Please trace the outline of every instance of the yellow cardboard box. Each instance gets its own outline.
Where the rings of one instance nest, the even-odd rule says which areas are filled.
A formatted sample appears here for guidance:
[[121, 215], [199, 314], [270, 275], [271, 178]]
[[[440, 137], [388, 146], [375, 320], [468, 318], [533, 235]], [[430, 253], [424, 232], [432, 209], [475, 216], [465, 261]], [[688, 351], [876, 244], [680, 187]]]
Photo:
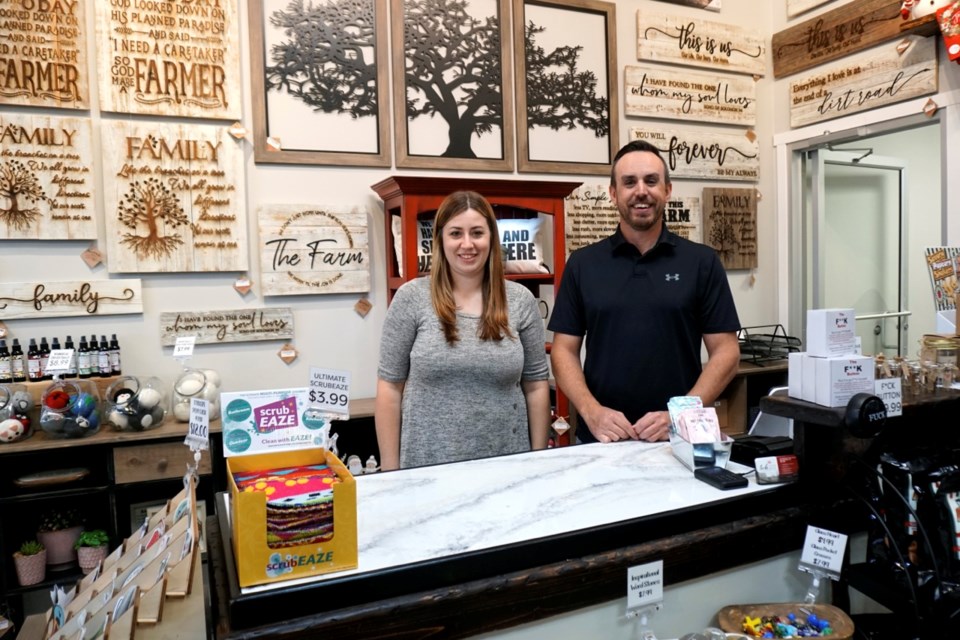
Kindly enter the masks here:
[[[227, 464], [232, 504], [232, 537], [239, 584], [244, 587], [281, 581], [356, 568], [358, 564], [356, 501], [356, 487], [354, 478], [338, 458], [325, 449], [314, 448], [236, 456], [227, 459]], [[233, 477], [234, 473], [258, 471], [324, 463], [334, 470], [341, 482], [333, 485], [334, 499], [334, 526], [332, 539], [319, 544], [307, 544], [273, 549], [267, 545], [266, 530], [266, 495], [258, 492], [239, 492]]]

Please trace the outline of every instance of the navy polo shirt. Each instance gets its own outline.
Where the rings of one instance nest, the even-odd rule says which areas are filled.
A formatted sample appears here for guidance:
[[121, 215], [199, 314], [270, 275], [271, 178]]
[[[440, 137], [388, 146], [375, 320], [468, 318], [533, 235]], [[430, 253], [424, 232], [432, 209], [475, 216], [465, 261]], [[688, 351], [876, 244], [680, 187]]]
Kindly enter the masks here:
[[[586, 354], [584, 372], [588, 388], [601, 405], [621, 411], [632, 424], [648, 412], [665, 410], [668, 398], [690, 392], [701, 372], [701, 344], [703, 334], [738, 331], [740, 325], [725, 271], [713, 248], [678, 237], [664, 227], [655, 246], [643, 255], [625, 239], [618, 225], [614, 235], [572, 253], [566, 265], [548, 329], [552, 331], [585, 338]], [[596, 441], [589, 429], [579, 429], [578, 436], [585, 442]]]

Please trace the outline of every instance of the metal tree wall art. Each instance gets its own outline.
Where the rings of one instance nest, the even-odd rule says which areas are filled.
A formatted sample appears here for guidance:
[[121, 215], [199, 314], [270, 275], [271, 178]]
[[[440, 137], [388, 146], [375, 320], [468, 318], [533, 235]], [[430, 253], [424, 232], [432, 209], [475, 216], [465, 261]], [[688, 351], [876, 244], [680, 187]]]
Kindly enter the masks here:
[[5, 205], [0, 205], [0, 221], [15, 229], [22, 230], [26, 229], [40, 217], [40, 209], [35, 206], [30, 207], [25, 205], [40, 202], [50, 202], [38, 180], [37, 175], [21, 162], [16, 160], [9, 160], [0, 164], [0, 199], [5, 200]]
[[[189, 220], [176, 196], [156, 178], [149, 178], [144, 181], [135, 181], [130, 184], [129, 190], [118, 206], [118, 218], [121, 224], [132, 231], [124, 234], [120, 242], [135, 252], [138, 258], [163, 258], [170, 255], [178, 246], [184, 243], [181, 235], [175, 232], [177, 227], [188, 224]], [[139, 234], [145, 227], [147, 235]]]

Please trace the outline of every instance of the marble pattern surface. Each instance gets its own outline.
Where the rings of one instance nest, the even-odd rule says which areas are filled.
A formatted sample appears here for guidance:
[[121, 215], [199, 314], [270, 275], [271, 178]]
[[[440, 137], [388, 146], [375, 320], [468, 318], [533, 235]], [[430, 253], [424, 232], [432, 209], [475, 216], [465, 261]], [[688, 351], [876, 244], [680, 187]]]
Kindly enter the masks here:
[[747, 488], [721, 491], [698, 480], [674, 456], [668, 443], [629, 442], [586, 445], [361, 476], [357, 478], [359, 569], [243, 589], [246, 594], [363, 573], [595, 527], [769, 490], [778, 485], [757, 485], [751, 475]]

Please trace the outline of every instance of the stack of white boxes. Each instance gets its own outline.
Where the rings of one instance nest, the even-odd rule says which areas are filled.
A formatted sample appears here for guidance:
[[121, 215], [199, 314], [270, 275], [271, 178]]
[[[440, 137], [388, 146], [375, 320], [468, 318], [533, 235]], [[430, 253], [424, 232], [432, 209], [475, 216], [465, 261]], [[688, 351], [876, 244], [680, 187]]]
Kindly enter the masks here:
[[846, 405], [852, 396], [858, 393], [874, 393], [875, 368], [873, 357], [863, 357], [858, 351], [855, 330], [855, 317], [853, 309], [818, 309], [807, 311], [806, 352], [789, 354], [788, 394], [792, 397], [830, 407], [841, 407]]

